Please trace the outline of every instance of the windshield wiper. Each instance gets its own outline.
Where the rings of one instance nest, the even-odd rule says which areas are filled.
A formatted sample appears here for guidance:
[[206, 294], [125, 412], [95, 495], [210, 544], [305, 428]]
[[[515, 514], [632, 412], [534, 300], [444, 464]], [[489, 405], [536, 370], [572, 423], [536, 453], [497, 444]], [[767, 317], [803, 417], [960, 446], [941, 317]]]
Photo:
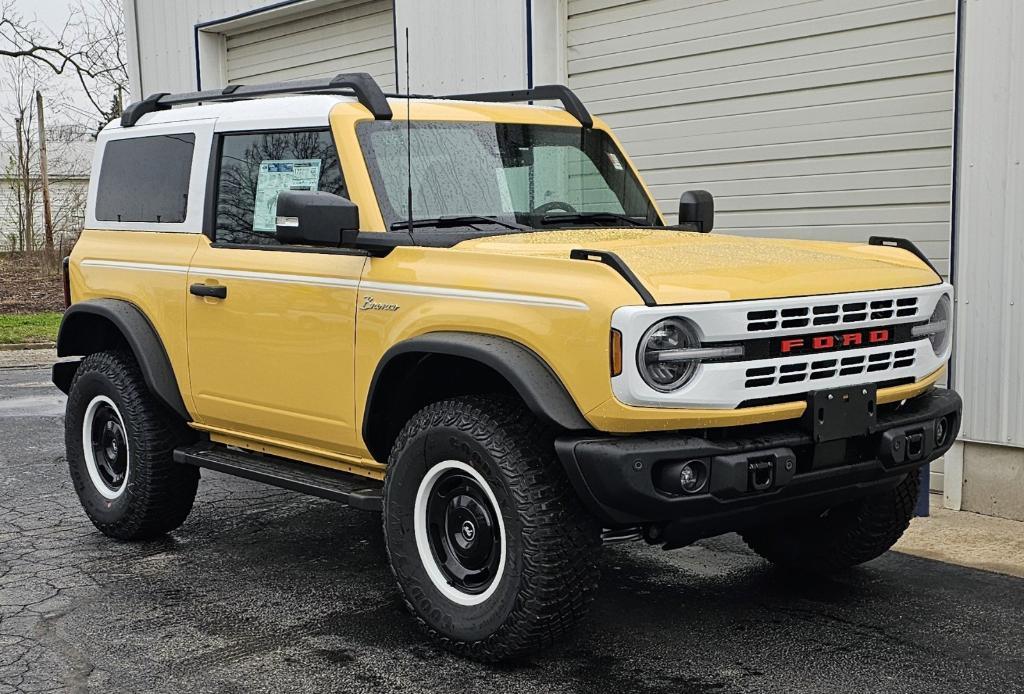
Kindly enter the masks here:
[[612, 212], [582, 212], [578, 213], [548, 213], [541, 218], [540, 223], [546, 225], [568, 222], [625, 222], [633, 226], [648, 226], [647, 217], [635, 217]]
[[448, 215], [435, 218], [424, 218], [418, 219], [398, 221], [390, 225], [391, 230], [405, 229], [414, 228], [424, 227], [445, 228], [452, 228], [462, 226], [473, 226], [477, 224], [494, 224], [508, 229], [519, 230], [529, 230], [528, 226], [507, 222], [494, 217], [475, 215]]

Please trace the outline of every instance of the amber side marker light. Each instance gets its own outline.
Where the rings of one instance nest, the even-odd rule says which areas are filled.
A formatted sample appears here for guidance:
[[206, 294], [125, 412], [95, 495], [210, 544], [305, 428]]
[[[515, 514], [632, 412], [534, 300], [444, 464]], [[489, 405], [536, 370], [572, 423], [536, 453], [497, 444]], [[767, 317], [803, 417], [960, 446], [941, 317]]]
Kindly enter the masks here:
[[622, 374], [622, 335], [620, 331], [612, 329], [610, 335], [610, 367], [612, 377]]

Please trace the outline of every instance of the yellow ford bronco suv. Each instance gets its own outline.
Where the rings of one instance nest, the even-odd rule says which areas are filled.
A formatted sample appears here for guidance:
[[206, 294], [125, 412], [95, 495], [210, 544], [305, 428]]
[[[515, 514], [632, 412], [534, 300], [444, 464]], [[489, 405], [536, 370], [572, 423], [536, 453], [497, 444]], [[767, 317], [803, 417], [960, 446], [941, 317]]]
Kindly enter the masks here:
[[[770, 562], [803, 570], [837, 571], [879, 556], [897, 540], [911, 519], [922, 466], [947, 451], [960, 426], [961, 398], [937, 386], [950, 352], [953, 292], [911, 242], [876, 238], [861, 244], [712, 235], [712, 197], [701, 190], [681, 194], [678, 226], [669, 226], [612, 132], [565, 87], [441, 97], [386, 96], [368, 75], [147, 97], [100, 133], [88, 198], [86, 228], [66, 263], [67, 309], [59, 334], [53, 381], [67, 394], [66, 443], [70, 473], [86, 514], [101, 532], [122, 540], [150, 539], [179, 527], [190, 513], [202, 467], [381, 511], [388, 558], [407, 607], [426, 631], [455, 651], [488, 661], [511, 657], [557, 642], [594, 598], [601, 542], [634, 538], [671, 549], [734, 530]], [[561, 100], [559, 109], [513, 102]]]

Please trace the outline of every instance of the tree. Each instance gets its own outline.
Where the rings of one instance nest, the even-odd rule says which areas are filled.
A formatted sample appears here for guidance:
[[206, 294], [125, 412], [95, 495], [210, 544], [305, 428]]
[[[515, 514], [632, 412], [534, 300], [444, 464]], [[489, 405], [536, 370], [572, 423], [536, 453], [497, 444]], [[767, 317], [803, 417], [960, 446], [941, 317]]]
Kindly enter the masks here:
[[6, 168], [14, 176], [7, 179], [14, 192], [12, 203], [17, 209], [7, 211], [17, 220], [18, 234], [18, 245], [21, 250], [31, 250], [35, 248], [34, 209], [39, 189], [37, 181], [32, 175], [37, 147], [34, 128], [35, 123], [34, 92], [41, 84], [41, 68], [31, 64], [24, 66], [9, 60], [0, 72], [10, 91], [9, 99], [4, 109], [15, 130], [15, 139], [5, 144], [4, 159], [13, 163]]
[[[0, 236], [10, 250], [38, 250], [42, 242], [41, 187], [37, 114], [34, 93], [40, 89], [46, 94], [59, 93], [52, 83], [53, 78], [42, 65], [11, 60], [0, 63], [0, 80], [8, 89], [8, 99], [0, 105], [0, 121], [15, 128], [20, 134], [21, 143], [19, 148], [17, 137], [0, 142]], [[84, 214], [85, 200], [91, 155], [91, 133], [76, 124], [57, 125], [48, 129], [47, 145], [52, 197], [51, 206], [55, 247], [63, 248], [79, 233]], [[63, 104], [60, 99], [48, 100], [48, 107]]]
[[98, 117], [100, 127], [119, 116], [123, 107], [123, 94], [127, 89], [128, 81], [123, 12], [119, 0], [77, 0], [64, 26], [57, 32], [28, 19], [15, 10], [14, 0], [0, 0], [0, 55], [15, 59], [20, 63], [31, 62], [57, 75], [74, 75], [93, 111], [92, 117]]

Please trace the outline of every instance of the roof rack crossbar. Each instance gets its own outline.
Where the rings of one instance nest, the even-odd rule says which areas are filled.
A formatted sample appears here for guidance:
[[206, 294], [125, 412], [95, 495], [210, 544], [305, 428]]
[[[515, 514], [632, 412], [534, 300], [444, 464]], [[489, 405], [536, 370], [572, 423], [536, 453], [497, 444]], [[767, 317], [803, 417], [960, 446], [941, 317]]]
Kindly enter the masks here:
[[217, 89], [176, 94], [159, 93], [150, 95], [141, 101], [133, 103], [124, 110], [121, 120], [122, 127], [133, 127], [142, 116], [155, 111], [168, 109], [174, 106], [200, 102], [231, 101], [280, 94], [323, 93], [347, 92], [354, 94], [358, 101], [372, 113], [376, 120], [391, 120], [392, 111], [384, 94], [374, 79], [367, 73], [342, 73], [328, 80], [300, 80], [254, 85], [232, 85]]
[[541, 100], [560, 100], [565, 110], [576, 118], [584, 128], [593, 128], [593, 119], [586, 107], [576, 94], [568, 86], [553, 84], [536, 86], [530, 89], [450, 95], [434, 97], [441, 99], [506, 103]]

